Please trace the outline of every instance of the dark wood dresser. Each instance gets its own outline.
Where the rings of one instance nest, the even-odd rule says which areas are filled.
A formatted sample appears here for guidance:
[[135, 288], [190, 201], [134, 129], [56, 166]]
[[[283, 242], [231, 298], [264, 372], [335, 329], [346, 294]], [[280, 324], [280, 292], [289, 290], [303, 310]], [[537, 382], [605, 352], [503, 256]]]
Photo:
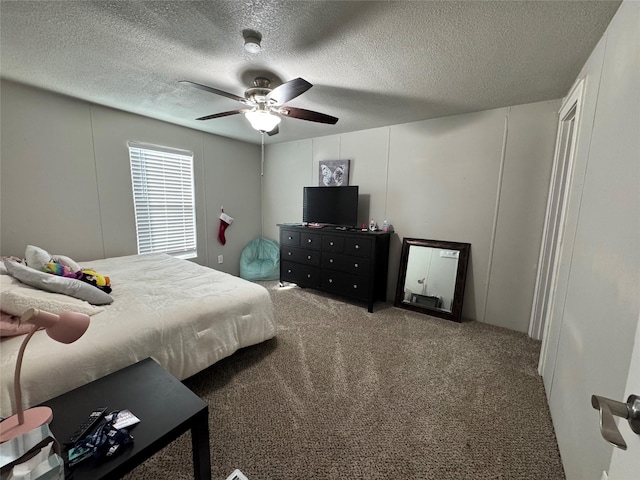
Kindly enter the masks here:
[[373, 305], [376, 300], [386, 301], [388, 262], [390, 234], [386, 232], [374, 232], [354, 230], [341, 230], [334, 227], [313, 228], [302, 226], [279, 225], [280, 229], [280, 283], [290, 282], [302, 287], [308, 287], [366, 302], [369, 312], [373, 312]]

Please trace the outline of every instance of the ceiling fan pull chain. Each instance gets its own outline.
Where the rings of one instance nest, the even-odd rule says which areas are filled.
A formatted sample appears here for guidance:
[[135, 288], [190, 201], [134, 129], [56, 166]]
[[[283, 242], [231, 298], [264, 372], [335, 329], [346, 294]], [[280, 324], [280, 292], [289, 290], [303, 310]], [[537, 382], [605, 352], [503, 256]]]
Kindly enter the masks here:
[[263, 131], [260, 132], [261, 136], [261, 176], [265, 175], [264, 174], [264, 138], [265, 132]]

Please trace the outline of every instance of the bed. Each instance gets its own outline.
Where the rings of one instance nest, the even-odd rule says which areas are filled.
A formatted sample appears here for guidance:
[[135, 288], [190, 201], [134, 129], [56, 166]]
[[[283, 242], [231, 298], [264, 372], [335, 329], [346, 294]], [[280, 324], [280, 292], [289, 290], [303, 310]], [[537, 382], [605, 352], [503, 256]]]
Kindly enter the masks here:
[[[81, 263], [111, 278], [113, 303], [97, 307], [61, 294], [42, 292], [27, 286], [6, 274], [0, 275], [3, 291], [37, 293], [39, 302], [43, 301], [41, 297], [51, 295], [58, 299], [67, 298], [81, 306], [95, 309], [88, 331], [75, 343], [66, 345], [55, 342], [42, 331], [37, 332], [29, 342], [22, 367], [21, 382], [25, 407], [32, 406], [148, 357], [152, 357], [171, 374], [182, 380], [204, 369], [241, 348], [256, 344], [276, 336], [276, 326], [272, 302], [268, 291], [262, 286], [231, 275], [163, 254], [118, 257]], [[24, 336], [3, 337], [0, 345], [1, 417], [14, 413], [13, 377], [17, 353]]]

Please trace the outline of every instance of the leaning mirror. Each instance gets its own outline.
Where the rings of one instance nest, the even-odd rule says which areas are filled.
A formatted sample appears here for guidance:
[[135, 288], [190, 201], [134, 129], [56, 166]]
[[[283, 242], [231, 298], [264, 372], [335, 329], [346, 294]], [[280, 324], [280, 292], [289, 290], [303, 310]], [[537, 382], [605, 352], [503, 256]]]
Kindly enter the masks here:
[[471, 244], [465, 243], [408, 238], [403, 239], [398, 279], [395, 302], [395, 306], [459, 322], [461, 321], [467, 267]]

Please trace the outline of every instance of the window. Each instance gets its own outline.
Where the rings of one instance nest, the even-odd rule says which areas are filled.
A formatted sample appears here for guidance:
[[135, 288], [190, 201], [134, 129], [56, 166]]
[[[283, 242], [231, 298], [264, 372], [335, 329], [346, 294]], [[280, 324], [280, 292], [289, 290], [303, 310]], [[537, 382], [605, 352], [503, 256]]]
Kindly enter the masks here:
[[138, 143], [128, 142], [129, 149], [136, 223], [138, 250], [138, 254], [165, 253], [183, 258], [191, 258], [197, 256], [193, 167], [193, 152]]

